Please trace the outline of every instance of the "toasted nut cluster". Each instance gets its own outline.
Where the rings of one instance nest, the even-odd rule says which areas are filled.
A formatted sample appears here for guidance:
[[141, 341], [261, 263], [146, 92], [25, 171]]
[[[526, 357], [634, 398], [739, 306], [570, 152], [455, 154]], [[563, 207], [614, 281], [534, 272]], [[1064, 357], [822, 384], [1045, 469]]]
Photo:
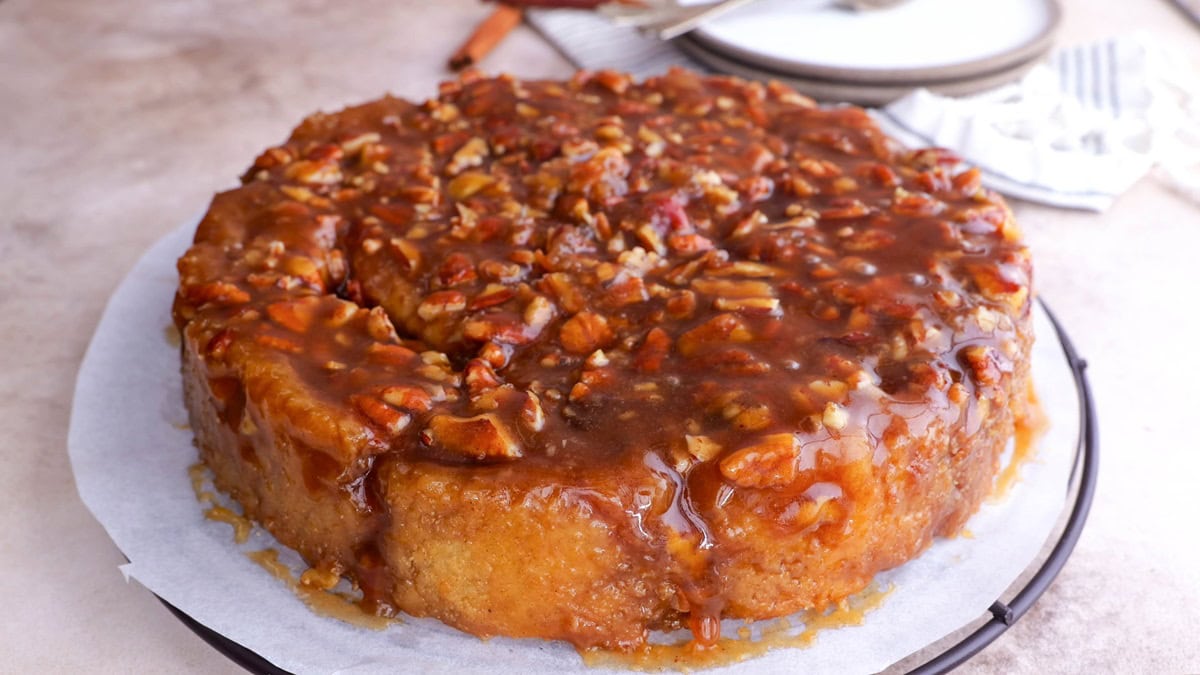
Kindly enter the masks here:
[[[473, 489], [519, 474], [555, 484], [524, 499], [484, 498], [458, 510], [528, 508], [540, 498], [611, 522], [602, 529], [666, 571], [666, 586], [636, 592], [658, 604], [622, 615], [665, 626], [688, 612], [754, 614], [766, 591], [728, 600], [718, 571], [736, 568], [730, 532], [756, 532], [765, 539], [807, 536], [784, 559], [746, 564], [796, 577], [810, 556], [870, 527], [866, 511], [945, 487], [945, 502], [922, 501], [918, 515], [890, 514], [908, 539], [895, 546], [907, 554], [975, 505], [988, 477], [950, 475], [971, 458], [988, 473], [1026, 387], [1032, 264], [1009, 209], [948, 151], [900, 149], [857, 107], [822, 108], [786, 87], [674, 71], [641, 83], [614, 72], [582, 73], [568, 82], [530, 82], [470, 73], [421, 104], [390, 98], [307, 119], [286, 142], [259, 155], [238, 189], [217, 195], [180, 267], [174, 318], [184, 334], [188, 374], [229, 435], [220, 437], [247, 466], [295, 470], [287, 485], [334, 490], [314, 502], [347, 500], [342, 519], [391, 508], [385, 474], [398, 482], [433, 466], [468, 478]], [[319, 548], [353, 576], [376, 562], [378, 549], [402, 544], [373, 529], [341, 556]], [[875, 570], [902, 559], [882, 553], [842, 567], [861, 575], [834, 590], [804, 580], [810, 601], [836, 599]], [[399, 583], [364, 590], [385, 605]], [[411, 521], [363, 516], [374, 529]], [[560, 621], [583, 634], [599, 619]], [[412, 602], [425, 591], [395, 591]], [[444, 613], [467, 624], [458, 606]]]

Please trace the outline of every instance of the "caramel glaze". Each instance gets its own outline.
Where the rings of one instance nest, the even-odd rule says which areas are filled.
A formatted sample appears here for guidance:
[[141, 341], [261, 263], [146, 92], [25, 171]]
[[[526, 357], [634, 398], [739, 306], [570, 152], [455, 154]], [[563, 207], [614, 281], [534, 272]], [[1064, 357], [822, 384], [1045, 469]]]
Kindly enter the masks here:
[[183, 334], [185, 391], [202, 454], [224, 489], [285, 543], [316, 564], [334, 563], [359, 585], [372, 612], [430, 614], [471, 632], [566, 639], [581, 647], [634, 648], [655, 628], [690, 625], [700, 644], [716, 644], [720, 617], [766, 618], [829, 605], [867, 586], [873, 574], [914, 556], [935, 536], [955, 533], [990, 488], [1000, 453], [1023, 409], [1030, 335], [1030, 261], [1007, 206], [945, 150], [903, 151], [853, 107], [820, 108], [788, 88], [676, 71], [640, 84], [614, 72], [583, 73], [567, 83], [467, 76], [420, 105], [392, 98], [306, 119], [287, 142], [260, 155], [236, 190], [217, 195], [180, 267], [175, 319]]

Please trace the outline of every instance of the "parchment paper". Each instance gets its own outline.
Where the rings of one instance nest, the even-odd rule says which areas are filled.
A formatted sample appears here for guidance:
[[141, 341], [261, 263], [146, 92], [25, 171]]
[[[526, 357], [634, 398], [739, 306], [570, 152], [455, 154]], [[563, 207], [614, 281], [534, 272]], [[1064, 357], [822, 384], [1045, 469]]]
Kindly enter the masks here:
[[[142, 258], [112, 296], [79, 371], [71, 417], [69, 451], [80, 496], [129, 560], [124, 573], [201, 623], [261, 655], [280, 667], [298, 673], [455, 672], [593, 672], [566, 643], [497, 638], [485, 642], [432, 620], [409, 618], [383, 631], [373, 631], [313, 613], [285, 585], [245, 556], [245, 552], [275, 547], [286, 553], [280, 557], [300, 570], [299, 559], [258, 528], [245, 545], [235, 546], [229, 525], [207, 520], [191, 486], [187, 469], [198, 460], [181, 395], [178, 348], [165, 337], [176, 279], [175, 260], [188, 247], [195, 225], [188, 225], [161, 239]], [[1041, 309], [1037, 309], [1034, 380], [1052, 424], [1034, 460], [1023, 466], [1020, 479], [1004, 500], [986, 504], [966, 525], [972, 536], [937, 541], [921, 557], [878, 577], [883, 586], [895, 585], [881, 607], [868, 614], [863, 625], [822, 631], [808, 649], [779, 649], [753, 660], [705, 672], [736, 673], [873, 673], [980, 617], [1040, 551], [1064, 507], [1078, 430], [1077, 402], [1070, 371], [1052, 328]]]

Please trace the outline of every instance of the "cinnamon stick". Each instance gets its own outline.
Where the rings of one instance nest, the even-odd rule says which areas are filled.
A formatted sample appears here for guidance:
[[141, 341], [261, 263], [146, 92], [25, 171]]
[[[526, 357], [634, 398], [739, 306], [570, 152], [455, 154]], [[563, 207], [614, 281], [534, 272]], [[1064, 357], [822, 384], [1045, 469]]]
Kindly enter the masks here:
[[479, 24], [473, 33], [449, 59], [449, 67], [454, 70], [459, 70], [479, 62], [483, 58], [514, 28], [520, 23], [523, 13], [519, 8], [504, 4], [498, 4], [495, 10]]

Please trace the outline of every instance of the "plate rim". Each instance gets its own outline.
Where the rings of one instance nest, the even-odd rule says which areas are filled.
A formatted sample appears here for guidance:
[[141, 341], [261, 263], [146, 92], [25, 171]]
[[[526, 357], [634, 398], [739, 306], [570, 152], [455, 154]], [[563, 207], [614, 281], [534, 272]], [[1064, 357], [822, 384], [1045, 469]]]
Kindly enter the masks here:
[[862, 105], [877, 106], [889, 104], [919, 88], [925, 88], [936, 93], [951, 96], [965, 96], [992, 89], [1017, 80], [1038, 64], [1046, 52], [1037, 52], [1028, 59], [997, 70], [979, 74], [975, 77], [931, 82], [895, 82], [868, 83], [810, 77], [761, 68], [709, 50], [698, 44], [688, 34], [675, 39], [674, 43], [682, 52], [711, 69], [745, 78], [778, 80], [795, 88], [801, 93], [823, 101], [851, 102]]
[[866, 84], [931, 83], [936, 81], [961, 80], [1002, 70], [1027, 61], [1050, 49], [1062, 20], [1063, 11], [1059, 0], [1039, 0], [1048, 12], [1047, 20], [1039, 32], [1020, 45], [996, 54], [947, 65], [891, 69], [887, 68], [859, 68], [843, 66], [832, 66], [767, 56], [759, 52], [719, 40], [705, 33], [703, 25], [687, 34], [702, 49], [736, 59], [748, 65], [797, 76]]

